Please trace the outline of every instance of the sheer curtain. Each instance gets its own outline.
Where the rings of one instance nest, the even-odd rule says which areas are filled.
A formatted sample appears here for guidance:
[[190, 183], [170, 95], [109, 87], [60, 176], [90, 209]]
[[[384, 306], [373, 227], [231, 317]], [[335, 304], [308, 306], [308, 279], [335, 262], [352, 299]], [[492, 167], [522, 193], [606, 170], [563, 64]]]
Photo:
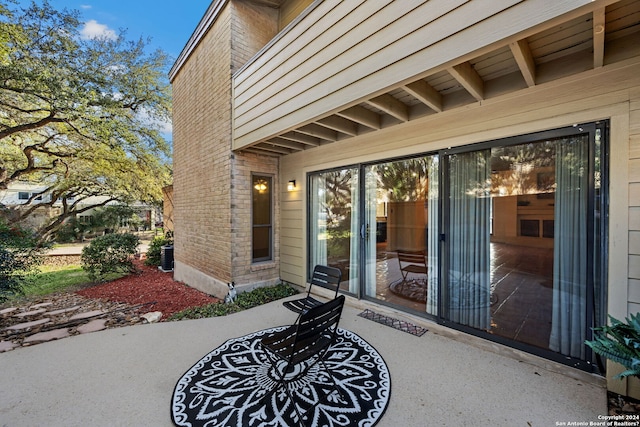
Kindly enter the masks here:
[[326, 209], [326, 184], [324, 175], [320, 174], [311, 176], [310, 185], [311, 189], [310, 212], [310, 240], [309, 244], [310, 250], [310, 272], [313, 268], [317, 264], [327, 265], [327, 235], [326, 218], [327, 214]]
[[552, 324], [549, 348], [553, 350], [572, 357], [585, 358], [586, 321], [587, 281], [587, 237], [588, 163], [588, 135], [557, 140], [556, 151], [555, 178], [556, 182], [555, 205], [555, 225]]
[[427, 252], [428, 274], [428, 286], [426, 312], [433, 315], [437, 315], [438, 311], [438, 288], [439, 266], [438, 258], [439, 240], [439, 211], [439, 193], [438, 189], [439, 179], [439, 173], [438, 156], [431, 156], [428, 160], [428, 193], [427, 197], [428, 209], [428, 216], [427, 223], [428, 231]]
[[490, 327], [490, 239], [489, 227], [490, 199], [490, 150], [450, 155], [450, 192], [449, 218], [450, 222], [448, 239], [449, 255], [448, 295], [449, 319], [457, 323], [485, 330]]
[[359, 267], [359, 250], [360, 246], [359, 217], [359, 185], [358, 172], [354, 169], [352, 172], [352, 176], [350, 184], [351, 196], [351, 213], [350, 236], [350, 253], [349, 276], [349, 292], [357, 294], [359, 289], [358, 275]]
[[376, 272], [376, 228], [377, 194], [378, 176], [376, 167], [368, 167], [365, 171], [365, 209], [366, 239], [365, 243], [366, 247], [366, 255], [365, 259], [366, 271], [366, 295], [372, 297], [376, 297], [376, 283], [377, 279]]

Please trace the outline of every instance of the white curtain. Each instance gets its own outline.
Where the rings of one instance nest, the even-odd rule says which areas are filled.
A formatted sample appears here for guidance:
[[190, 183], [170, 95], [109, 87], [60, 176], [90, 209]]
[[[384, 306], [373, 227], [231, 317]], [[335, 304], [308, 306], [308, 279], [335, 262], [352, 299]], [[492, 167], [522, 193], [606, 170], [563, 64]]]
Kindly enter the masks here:
[[427, 222], [428, 232], [427, 242], [428, 284], [426, 312], [433, 315], [437, 315], [438, 311], [438, 288], [439, 266], [438, 259], [439, 237], [439, 217], [438, 213], [439, 201], [438, 187], [439, 179], [439, 167], [438, 156], [432, 156], [428, 158], [428, 193], [427, 197], [428, 201], [428, 218]]
[[587, 213], [588, 183], [587, 178], [588, 136], [579, 136], [568, 139], [559, 139], [556, 144], [555, 178], [556, 182], [555, 205], [554, 262], [553, 285], [552, 329], [550, 337], [550, 349], [572, 357], [585, 358], [586, 321], [587, 273]]
[[310, 240], [309, 244], [310, 250], [310, 257], [311, 269], [317, 264], [327, 265], [327, 235], [326, 218], [327, 214], [326, 209], [326, 184], [324, 175], [318, 174], [311, 177], [310, 221]]
[[448, 302], [450, 320], [460, 324], [486, 330], [490, 328], [490, 246], [489, 219], [490, 199], [489, 195], [490, 185], [490, 150], [450, 155], [450, 201], [449, 212], [450, 226], [448, 240], [449, 253]]
[[375, 167], [368, 167], [365, 171], [365, 203], [366, 243], [366, 257], [365, 261], [366, 265], [366, 295], [372, 297], [376, 297], [376, 230], [377, 194], [378, 176]]
[[352, 171], [351, 186], [351, 214], [350, 237], [350, 253], [349, 276], [349, 292], [356, 294], [358, 294], [359, 288], [358, 276], [359, 268], [359, 249], [360, 245], [359, 216], [359, 196], [359, 184], [358, 173], [355, 169]]

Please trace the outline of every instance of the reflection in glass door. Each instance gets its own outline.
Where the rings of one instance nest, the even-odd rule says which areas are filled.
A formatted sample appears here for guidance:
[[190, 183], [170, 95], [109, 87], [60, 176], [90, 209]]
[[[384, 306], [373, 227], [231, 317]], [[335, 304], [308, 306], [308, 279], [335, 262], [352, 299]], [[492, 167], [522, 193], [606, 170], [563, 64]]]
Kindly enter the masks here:
[[490, 149], [450, 154], [445, 157], [446, 191], [446, 273], [443, 278], [443, 316], [446, 320], [517, 342], [581, 360], [587, 359], [585, 344], [593, 310], [601, 302], [593, 300], [598, 270], [588, 266], [600, 265], [593, 231], [602, 229], [594, 212], [594, 177], [601, 174], [593, 168], [601, 164], [600, 160], [589, 162], [590, 146], [597, 146], [595, 126], [549, 133], [552, 137], [518, 145], [496, 146]]
[[360, 237], [358, 219], [358, 171], [355, 167], [312, 174], [309, 181], [310, 195], [309, 229], [310, 233], [309, 258], [309, 272], [313, 271], [313, 267], [318, 264], [332, 266], [340, 269], [342, 273], [341, 290], [358, 294], [359, 243]]
[[365, 243], [365, 295], [413, 310], [433, 314], [437, 313], [438, 255], [437, 224], [438, 218], [438, 156], [430, 156], [371, 165], [364, 167]]

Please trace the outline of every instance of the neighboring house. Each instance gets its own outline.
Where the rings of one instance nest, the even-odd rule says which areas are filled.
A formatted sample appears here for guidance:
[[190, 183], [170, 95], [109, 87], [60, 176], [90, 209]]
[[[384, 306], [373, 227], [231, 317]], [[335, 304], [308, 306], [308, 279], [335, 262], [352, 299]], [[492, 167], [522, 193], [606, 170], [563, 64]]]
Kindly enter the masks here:
[[[608, 314], [621, 319], [640, 310], [640, 0], [413, 1], [268, 1], [214, 0], [169, 74], [173, 85], [175, 261], [175, 278], [222, 297], [230, 280], [247, 287], [285, 281], [304, 286], [315, 263], [334, 265], [343, 271], [343, 291], [350, 296], [405, 310], [468, 333], [589, 372], [603, 372], [598, 360], [584, 344], [592, 327], [605, 323]], [[398, 255], [404, 251], [422, 252], [428, 273], [402, 277]], [[609, 380], [608, 388], [640, 397], [638, 382]], [[617, 367], [609, 366], [607, 377], [615, 375]]]
[[[51, 200], [51, 195], [46, 193], [46, 186], [28, 182], [18, 181], [9, 184], [5, 190], [0, 190], [0, 204], [10, 208], [19, 208], [23, 205], [33, 206], [42, 203], [49, 203]], [[41, 207], [30, 214], [25, 224], [35, 228], [39, 227], [54, 217], [60, 215], [62, 208], [62, 201], [57, 201], [51, 206]], [[161, 217], [155, 208], [144, 203], [136, 202], [131, 205], [131, 207], [139, 217], [145, 229], [155, 229], [156, 218]], [[109, 198], [106, 196], [92, 196], [78, 202], [78, 209], [91, 205], [99, 205]], [[77, 215], [78, 221], [89, 223], [93, 214], [93, 209], [89, 209]], [[70, 204], [74, 202], [74, 198], [72, 196], [66, 200]], [[112, 205], [117, 204], [117, 202], [109, 202], [108, 204]]]

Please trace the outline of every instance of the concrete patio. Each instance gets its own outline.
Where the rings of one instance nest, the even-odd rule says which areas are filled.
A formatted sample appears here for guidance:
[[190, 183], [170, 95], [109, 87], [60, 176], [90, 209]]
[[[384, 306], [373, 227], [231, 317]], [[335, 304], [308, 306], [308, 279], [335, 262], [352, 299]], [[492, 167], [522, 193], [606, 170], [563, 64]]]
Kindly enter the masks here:
[[[171, 426], [170, 404], [174, 386], [183, 373], [207, 353], [228, 339], [266, 328], [295, 322], [295, 315], [276, 302], [225, 317], [118, 328], [64, 339], [0, 354], [0, 426]], [[555, 426], [557, 422], [596, 422], [607, 413], [604, 379], [435, 325], [419, 318], [349, 299], [340, 326], [358, 334], [376, 348], [388, 364], [392, 382], [390, 403], [378, 426], [511, 426]], [[357, 316], [365, 308], [429, 328], [428, 333], [418, 337]]]

